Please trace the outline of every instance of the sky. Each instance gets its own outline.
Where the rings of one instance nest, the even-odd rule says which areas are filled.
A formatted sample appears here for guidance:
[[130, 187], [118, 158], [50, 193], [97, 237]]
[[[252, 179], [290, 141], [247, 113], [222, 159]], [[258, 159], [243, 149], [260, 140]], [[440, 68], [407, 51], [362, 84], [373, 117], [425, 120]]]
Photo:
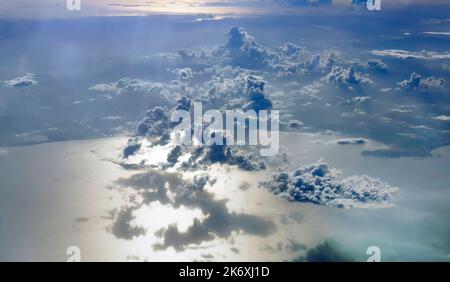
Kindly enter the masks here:
[[[87, 16], [135, 15], [142, 15], [155, 13], [174, 14], [196, 14], [200, 13], [219, 14], [251, 15], [272, 14], [282, 14], [291, 13], [307, 7], [318, 7], [317, 3], [329, 3], [328, 1], [308, 0], [221, 0], [204, 0], [200, 1], [186, 0], [181, 1], [137, 0], [81, 0], [81, 11], [73, 12], [68, 12], [66, 8], [66, 0], [41, 0], [37, 1], [29, 0], [17, 0], [13, 1], [5, 0], [0, 0], [0, 17], [15, 18], [13, 17], [26, 18], [57, 18]], [[421, 5], [446, 4], [449, 1], [441, 0], [433, 0], [429, 1], [419, 0], [391, 0], [382, 2], [382, 7]], [[332, 0], [332, 5], [336, 7], [346, 7], [350, 6], [353, 0]]]

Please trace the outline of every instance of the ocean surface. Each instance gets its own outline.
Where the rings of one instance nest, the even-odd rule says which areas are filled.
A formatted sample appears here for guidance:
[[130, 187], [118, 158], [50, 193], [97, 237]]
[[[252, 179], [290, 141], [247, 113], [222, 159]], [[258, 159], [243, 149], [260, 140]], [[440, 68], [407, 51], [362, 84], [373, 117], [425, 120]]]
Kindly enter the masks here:
[[[281, 149], [289, 158], [276, 168], [254, 172], [242, 171], [235, 167], [215, 164], [202, 171], [179, 172], [145, 168], [127, 169], [118, 164], [121, 160], [121, 151], [129, 138], [123, 137], [50, 143], [21, 147], [0, 147], [0, 260], [51, 261], [66, 261], [69, 256], [65, 251], [71, 246], [80, 247], [82, 261], [286, 261], [303, 259], [319, 246], [326, 246], [350, 260], [365, 261], [370, 256], [365, 253], [371, 245], [381, 248], [381, 261], [450, 260], [449, 183], [450, 151], [447, 146], [434, 151], [431, 158], [387, 158], [363, 156], [361, 151], [383, 148], [383, 144], [370, 141], [363, 145], [338, 145], [336, 140], [343, 137], [327, 134], [283, 133], [281, 140]], [[338, 208], [307, 203], [291, 202], [258, 185], [260, 181], [269, 180], [276, 170], [290, 170], [321, 160], [343, 171], [344, 176], [367, 175], [377, 178], [399, 189], [393, 206], [376, 208]], [[163, 179], [187, 178], [206, 173], [217, 180], [205, 188], [203, 200], [193, 204], [173, 204], [171, 192], [160, 187], [150, 198], [145, 198], [145, 180], [159, 177]], [[164, 157], [155, 149], [138, 157], [156, 162]]]

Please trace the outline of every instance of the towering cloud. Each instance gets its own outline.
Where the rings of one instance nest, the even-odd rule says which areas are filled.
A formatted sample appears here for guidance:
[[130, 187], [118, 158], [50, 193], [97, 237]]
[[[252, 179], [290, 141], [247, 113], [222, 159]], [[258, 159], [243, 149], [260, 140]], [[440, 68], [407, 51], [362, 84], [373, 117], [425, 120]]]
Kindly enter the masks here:
[[249, 76], [246, 80], [246, 84], [244, 89], [244, 93], [248, 99], [248, 103], [244, 105], [244, 110], [251, 109], [256, 111], [263, 110], [268, 110], [272, 108], [272, 102], [265, 96], [264, 92], [264, 88], [267, 82], [258, 77], [253, 76]]
[[255, 41], [255, 38], [242, 28], [236, 27], [232, 27], [228, 33], [229, 38], [227, 44], [221, 48], [216, 50], [216, 54], [224, 56], [229, 57], [232, 64], [243, 67], [253, 69], [261, 68], [267, 66], [268, 63], [266, 59], [267, 59], [269, 55], [266, 49]]
[[424, 78], [420, 75], [415, 72], [413, 72], [408, 80], [404, 80], [398, 83], [403, 88], [407, 90], [425, 90], [435, 88], [440, 88], [444, 86], [445, 80], [442, 78], [428, 77]]
[[361, 176], [354, 176], [343, 178], [340, 170], [334, 168], [330, 168], [327, 163], [317, 163], [303, 166], [291, 173], [285, 172], [280, 173], [274, 176], [272, 180], [261, 184], [275, 194], [283, 197], [291, 201], [304, 202], [308, 202], [316, 204], [347, 208], [352, 207], [380, 207], [390, 205], [393, 200], [393, 196], [397, 189], [377, 179], [365, 175]]

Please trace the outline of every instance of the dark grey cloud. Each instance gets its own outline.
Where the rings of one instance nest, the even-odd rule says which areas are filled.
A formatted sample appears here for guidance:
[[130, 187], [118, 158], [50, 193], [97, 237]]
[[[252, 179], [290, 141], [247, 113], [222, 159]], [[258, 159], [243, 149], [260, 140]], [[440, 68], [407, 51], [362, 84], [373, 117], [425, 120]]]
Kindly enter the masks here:
[[194, 149], [191, 156], [188, 161], [182, 163], [181, 165], [183, 169], [190, 170], [194, 170], [198, 168], [203, 168], [215, 163], [228, 164], [226, 165], [238, 166], [240, 169], [250, 171], [266, 169], [266, 165], [264, 161], [260, 160], [250, 153], [245, 153], [245, 151], [232, 147], [225, 145], [218, 145], [214, 144], [210, 146], [202, 146]]
[[246, 81], [245, 94], [248, 100], [248, 103], [244, 105], [243, 110], [253, 109], [257, 112], [261, 110], [271, 110], [273, 105], [271, 100], [267, 98], [264, 92], [264, 88], [267, 82], [258, 77], [248, 76]]
[[168, 114], [168, 109], [164, 107], [157, 106], [152, 109], [147, 111], [146, 115], [143, 120], [138, 123], [137, 130], [137, 134], [140, 136], [160, 136], [171, 126], [170, 118]]
[[362, 138], [344, 138], [336, 141], [336, 144], [341, 145], [363, 145], [368, 143], [368, 141], [366, 139]]
[[135, 154], [141, 147], [141, 145], [137, 138], [133, 138], [129, 139], [127, 144], [123, 150], [123, 156], [124, 158], [128, 158], [130, 156]]
[[351, 257], [338, 249], [334, 243], [329, 242], [325, 242], [320, 244], [315, 247], [308, 250], [304, 256], [299, 257], [294, 261], [307, 262], [350, 262], [354, 260]]

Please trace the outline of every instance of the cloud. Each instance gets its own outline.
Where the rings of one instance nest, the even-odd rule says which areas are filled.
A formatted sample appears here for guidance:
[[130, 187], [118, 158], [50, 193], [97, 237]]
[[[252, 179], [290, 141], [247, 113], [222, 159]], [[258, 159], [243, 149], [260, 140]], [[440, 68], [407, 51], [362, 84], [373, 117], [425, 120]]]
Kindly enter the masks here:
[[[351, 136], [361, 135], [384, 143], [397, 149], [406, 144], [405, 138], [389, 138], [393, 131], [401, 130], [407, 133], [415, 133], [415, 129], [401, 123], [411, 118], [414, 112], [402, 116], [390, 117], [389, 123], [382, 116], [387, 104], [397, 106], [398, 98], [391, 95], [374, 95], [378, 92], [375, 83], [369, 77], [369, 73], [380, 79], [380, 83], [396, 83], [391, 76], [380, 76], [390, 68], [394, 69], [398, 66], [392, 62], [389, 67], [380, 58], [370, 58], [358, 60], [349, 60], [337, 50], [312, 51], [308, 48], [291, 43], [285, 43], [271, 48], [261, 45], [249, 31], [240, 27], [234, 27], [229, 30], [227, 43], [215, 48], [198, 50], [185, 50], [164, 54], [171, 60], [165, 60], [167, 73], [176, 74], [176, 79], [167, 84], [161, 84], [170, 94], [172, 98], [181, 95], [190, 96], [204, 102], [204, 110], [213, 109], [227, 110], [236, 108], [260, 110], [281, 107], [288, 111], [282, 117], [284, 128], [309, 128], [313, 130], [335, 130]], [[205, 166], [217, 161], [246, 168], [257, 169], [259, 166], [255, 159], [250, 161], [238, 152], [245, 161], [240, 162], [235, 158], [228, 158], [222, 154], [229, 148], [224, 147], [219, 149], [199, 151], [199, 158], [190, 163], [186, 161], [184, 169]], [[170, 132], [173, 125], [161, 121], [167, 120], [164, 114], [158, 119], [147, 117], [139, 123], [141, 127], [137, 135], [142, 136], [148, 134], [156, 137], [163, 136], [156, 144], [167, 144], [170, 140]], [[443, 79], [424, 76], [419, 84], [419, 89], [426, 90], [442, 88]], [[437, 141], [432, 141], [423, 133], [415, 139], [425, 147], [435, 149]], [[413, 87], [415, 79], [403, 82], [404, 88]], [[324, 114], [317, 118], [317, 112], [324, 106], [328, 107]], [[369, 125], [376, 126], [377, 130], [367, 131]], [[332, 84], [339, 85], [339, 89], [330, 90]], [[357, 96], [349, 96], [348, 90], [354, 92]], [[302, 111], [294, 111], [298, 106], [302, 107]], [[183, 150], [183, 155], [191, 152], [191, 150]], [[446, 113], [446, 109], [440, 109], [439, 113]], [[400, 86], [390, 90], [402, 90]], [[443, 144], [447, 144], [443, 138], [439, 138]], [[431, 120], [420, 123], [427, 125]], [[378, 91], [388, 91], [385, 87]], [[417, 52], [422, 55], [429, 53]]]
[[317, 95], [316, 95], [320, 90], [323, 85], [323, 83], [316, 81], [315, 81], [310, 84], [304, 86], [299, 92], [300, 95], [314, 99], [315, 98], [317, 98]]
[[162, 136], [165, 131], [171, 126], [170, 117], [169, 117], [167, 108], [158, 106], [157, 106], [152, 109], [147, 111], [146, 115], [143, 120], [140, 121], [137, 126], [137, 132], [139, 136], [153, 136], [157, 137]]
[[361, 76], [361, 74], [357, 73], [354, 66], [350, 66], [346, 68], [339, 66], [333, 66], [329, 74], [324, 77], [326, 81], [338, 84], [358, 84], [362, 82], [369, 82], [370, 80]]
[[212, 164], [217, 163], [226, 164], [234, 166], [238, 166], [241, 170], [252, 171], [264, 169], [266, 168], [266, 164], [264, 162], [254, 158], [252, 154], [245, 155], [241, 150], [224, 145], [218, 145], [214, 144], [210, 146], [202, 146], [195, 148], [190, 157], [188, 161], [182, 163], [181, 166], [184, 169], [188, 170], [196, 169], [200, 167], [206, 167]]
[[336, 141], [336, 144], [341, 145], [363, 145], [368, 143], [366, 139], [360, 138], [344, 138]]
[[332, 0], [273, 0], [276, 2], [283, 3], [281, 4], [286, 4], [292, 6], [300, 7], [317, 6], [331, 5], [332, 4]]
[[449, 60], [450, 58], [450, 53], [442, 53], [426, 51], [425, 50], [418, 52], [414, 52], [403, 50], [389, 49], [387, 50], [372, 50], [371, 52], [373, 55], [391, 57], [401, 59], [412, 59], [435, 60]]
[[171, 111], [164, 107], [157, 106], [151, 109], [146, 112], [146, 116], [138, 123], [137, 128], [137, 136], [145, 136], [160, 137], [160, 140], [168, 137], [169, 130], [178, 124], [176, 123], [171, 123], [169, 113], [176, 110], [184, 110], [189, 111], [192, 105], [192, 101], [190, 97], [182, 96], [176, 102], [176, 104]]
[[368, 96], [358, 96], [350, 99], [345, 100], [343, 103], [344, 105], [363, 108], [365, 107], [369, 107], [372, 103], [373, 101], [372, 97]]
[[268, 110], [272, 109], [272, 101], [266, 97], [264, 92], [264, 88], [267, 82], [263, 80], [259, 77], [253, 76], [249, 76], [246, 80], [246, 85], [244, 91], [244, 93], [248, 99], [248, 103], [244, 105], [243, 110], [253, 109], [257, 112], [261, 110]]
[[354, 207], [382, 207], [391, 205], [393, 200], [393, 196], [397, 189], [377, 179], [365, 175], [361, 176], [354, 176], [343, 178], [341, 170], [331, 168], [325, 163], [316, 163], [309, 165], [303, 166], [291, 173], [282, 172], [274, 176], [272, 180], [267, 182], [262, 182], [262, 186], [267, 188], [276, 195], [279, 195], [291, 201], [305, 202], [336, 207], [343, 207], [347, 208]]
[[133, 155], [141, 148], [141, 144], [138, 140], [137, 138], [132, 138], [130, 139], [129, 139], [127, 144], [123, 150], [123, 157], [126, 158]]
[[450, 122], [450, 116], [444, 115], [440, 115], [433, 118], [434, 119], [439, 121]]
[[178, 160], [178, 159], [183, 153], [183, 148], [179, 145], [177, 145], [170, 151], [167, 157], [167, 162], [171, 164], [175, 164]]
[[228, 36], [228, 41], [226, 45], [216, 50], [214, 54], [224, 57], [229, 57], [232, 64], [243, 67], [253, 69], [262, 68], [268, 65], [267, 59], [269, 55], [266, 49], [260, 45], [255, 41], [255, 38], [242, 28], [238, 27], [232, 27], [227, 34]]
[[73, 221], [76, 223], [84, 223], [89, 221], [89, 218], [85, 217], [81, 217], [77, 218]]
[[309, 249], [305, 255], [297, 258], [295, 261], [308, 262], [348, 262], [353, 261], [351, 257], [340, 251], [338, 249], [333, 243], [329, 242], [325, 242], [320, 244], [313, 248]]
[[[136, 132], [137, 137], [154, 137], [159, 138], [152, 145], [167, 145], [170, 141], [170, 130], [178, 123], [171, 123], [169, 113], [175, 110], [184, 110], [189, 111], [192, 104], [191, 98], [183, 96], [177, 100], [176, 104], [170, 112], [166, 107], [157, 106], [147, 111], [145, 117], [137, 123]], [[138, 138], [130, 138], [123, 150], [123, 157], [126, 158], [135, 154], [141, 147], [141, 140]], [[169, 163], [174, 164], [170, 162], [175, 160], [174, 152], [171, 152]]]
[[31, 73], [28, 73], [24, 76], [15, 78], [10, 80], [4, 81], [4, 84], [8, 87], [14, 88], [12, 87], [19, 88], [30, 87], [34, 86], [38, 84], [38, 82], [34, 79], [35, 75]]
[[427, 32], [423, 32], [423, 34], [430, 35], [437, 35], [450, 36], [450, 32], [442, 32], [431, 31]]
[[416, 90], [418, 89], [423, 90], [427, 90], [435, 88], [441, 88], [445, 85], [445, 80], [442, 78], [429, 77], [425, 78], [415, 72], [412, 72], [408, 80], [404, 80], [400, 82], [399, 83], [399, 84], [403, 89], [408, 90]]
[[381, 72], [386, 72], [388, 71], [388, 67], [385, 63], [378, 59], [370, 59], [366, 61], [366, 66], [369, 70], [373, 70]]
[[413, 157], [422, 157], [422, 158], [431, 156], [430, 150], [429, 150], [425, 148], [422, 148], [418, 147], [420, 148], [416, 148], [410, 149], [412, 148], [400, 149], [396, 148], [384, 149], [380, 149], [369, 151], [365, 151], [361, 152], [361, 155], [366, 156], [380, 157], [387, 158], [392, 158]]
[[157, 95], [162, 97], [166, 97], [170, 95], [170, 92], [165, 88], [163, 84], [159, 83], [144, 81], [139, 79], [123, 78], [116, 82], [112, 82], [104, 84], [98, 84], [91, 87], [88, 89], [91, 91], [102, 93], [118, 95], [132, 95], [136, 94], [153, 95]]
[[179, 81], [185, 81], [190, 79], [193, 78], [194, 74], [192, 69], [188, 67], [184, 67], [186, 68], [177, 68], [172, 71], [172, 72], [176, 74]]
[[423, 24], [432, 25], [441, 25], [450, 24], [450, 18], [445, 18], [447, 19], [427, 19], [422, 21]]

